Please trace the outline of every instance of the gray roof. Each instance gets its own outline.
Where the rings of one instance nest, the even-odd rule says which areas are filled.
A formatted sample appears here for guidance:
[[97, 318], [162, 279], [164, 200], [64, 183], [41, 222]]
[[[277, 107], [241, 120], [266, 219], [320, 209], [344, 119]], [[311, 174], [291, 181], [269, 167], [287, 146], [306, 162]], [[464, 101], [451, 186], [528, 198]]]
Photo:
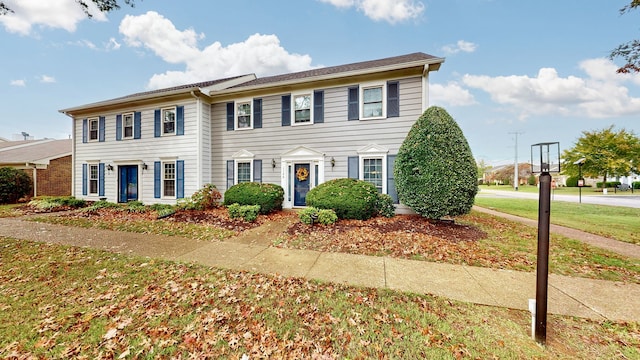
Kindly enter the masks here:
[[58, 140], [47, 139], [43, 140], [13, 141], [7, 142], [3, 142], [0, 148], [0, 164], [23, 164], [30, 163], [47, 164], [49, 160], [71, 155], [72, 151], [72, 140]]

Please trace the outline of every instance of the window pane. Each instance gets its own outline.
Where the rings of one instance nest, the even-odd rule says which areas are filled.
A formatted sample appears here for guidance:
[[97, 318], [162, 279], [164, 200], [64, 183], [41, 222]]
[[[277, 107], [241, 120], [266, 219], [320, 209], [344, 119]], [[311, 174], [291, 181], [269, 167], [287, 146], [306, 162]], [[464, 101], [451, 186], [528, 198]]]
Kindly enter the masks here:
[[363, 109], [363, 117], [367, 118], [368, 117], [375, 117], [382, 116], [382, 103], [371, 103], [369, 104], [364, 104]]
[[383, 177], [382, 168], [382, 159], [363, 159], [363, 180], [372, 183], [378, 190], [378, 192], [382, 193], [382, 181]]
[[250, 128], [251, 126], [251, 104], [249, 103], [241, 103], [237, 105], [237, 110], [238, 128]]
[[175, 163], [165, 163], [164, 166], [164, 179], [175, 179]]
[[308, 109], [310, 109], [311, 105], [311, 99], [310, 95], [305, 95], [301, 96], [297, 96], [294, 98], [294, 102], [295, 110]]
[[163, 175], [163, 196], [171, 197], [175, 196], [175, 165], [174, 161], [169, 163], [163, 163], [164, 170]]
[[363, 117], [377, 117], [382, 116], [382, 88], [380, 87], [374, 88], [364, 89], [363, 94]]
[[164, 183], [164, 196], [171, 197], [175, 196], [175, 181], [173, 180], [165, 180]]
[[251, 164], [247, 162], [239, 162], [237, 165], [237, 173], [238, 183], [249, 182], [251, 181]]
[[89, 193], [92, 194], [97, 194], [98, 192], [98, 166], [96, 165], [90, 165], [89, 168]]
[[295, 123], [301, 123], [310, 122], [310, 112], [309, 108], [304, 110], [296, 110], [295, 113]]
[[175, 112], [172, 108], [168, 110], [163, 110], [163, 133], [166, 134], [170, 134], [175, 132]]
[[98, 120], [90, 120], [89, 123], [90, 130], [89, 135], [89, 139], [92, 140], [97, 140], [98, 138]]
[[379, 88], [364, 89], [364, 103], [378, 102], [382, 102], [382, 87], [377, 87]]

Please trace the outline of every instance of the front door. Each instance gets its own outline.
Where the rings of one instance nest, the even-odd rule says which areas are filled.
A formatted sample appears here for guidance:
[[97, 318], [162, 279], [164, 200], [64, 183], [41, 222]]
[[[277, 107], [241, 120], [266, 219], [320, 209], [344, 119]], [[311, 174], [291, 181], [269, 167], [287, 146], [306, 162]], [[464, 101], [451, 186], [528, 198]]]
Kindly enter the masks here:
[[119, 166], [119, 197], [118, 201], [123, 203], [125, 202], [138, 200], [138, 165], [127, 165], [125, 166]]
[[310, 164], [306, 163], [307, 164], [294, 164], [294, 206], [306, 206], [306, 195], [310, 188], [311, 179]]

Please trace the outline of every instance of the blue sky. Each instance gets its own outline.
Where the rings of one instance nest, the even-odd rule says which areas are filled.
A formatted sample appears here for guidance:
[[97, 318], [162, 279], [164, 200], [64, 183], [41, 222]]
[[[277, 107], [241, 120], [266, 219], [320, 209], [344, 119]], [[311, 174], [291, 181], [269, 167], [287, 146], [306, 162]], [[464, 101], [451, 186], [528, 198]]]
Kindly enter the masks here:
[[0, 91], [5, 115], [0, 122], [0, 137], [9, 138], [24, 131], [37, 138], [67, 138], [71, 132], [71, 120], [57, 110], [142, 91], [248, 73], [264, 76], [419, 52], [446, 58], [439, 72], [431, 73], [431, 105], [443, 106], [462, 127], [476, 159], [497, 165], [515, 161], [515, 132], [518, 136], [518, 159], [524, 162], [529, 158], [531, 144], [558, 140], [562, 149], [571, 148], [583, 131], [603, 129], [611, 125], [640, 133], [640, 75], [618, 75], [614, 70], [622, 63], [608, 60], [609, 51], [619, 44], [640, 37], [640, 11], [621, 15], [618, 10], [630, 1], [606, 0], [521, 1], [503, 0], [281, 0], [274, 1], [136, 0], [134, 9], [126, 6], [106, 15], [94, 11], [94, 18], [88, 20], [74, 0], [4, 0], [16, 13], [0, 17], [0, 40], [5, 50], [0, 58]]

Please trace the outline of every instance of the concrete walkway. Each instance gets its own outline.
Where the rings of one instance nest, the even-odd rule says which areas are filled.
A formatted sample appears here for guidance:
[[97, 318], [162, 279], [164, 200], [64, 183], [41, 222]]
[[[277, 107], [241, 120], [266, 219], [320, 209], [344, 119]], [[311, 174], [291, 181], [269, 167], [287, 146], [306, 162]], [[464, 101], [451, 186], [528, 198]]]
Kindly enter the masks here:
[[[352, 285], [382, 288], [441, 296], [460, 301], [525, 310], [528, 310], [528, 299], [535, 298], [535, 274], [524, 272], [445, 264], [381, 257], [300, 250], [281, 249], [270, 246], [269, 241], [244, 243], [241, 237], [221, 242], [202, 241], [182, 238], [70, 227], [32, 222], [19, 219], [0, 218], [0, 236], [76, 246], [96, 248], [119, 253], [197, 263], [231, 269], [265, 273], [273, 273]], [[548, 309], [550, 313], [602, 320], [640, 321], [640, 285], [552, 275], [549, 278], [549, 298]]]

